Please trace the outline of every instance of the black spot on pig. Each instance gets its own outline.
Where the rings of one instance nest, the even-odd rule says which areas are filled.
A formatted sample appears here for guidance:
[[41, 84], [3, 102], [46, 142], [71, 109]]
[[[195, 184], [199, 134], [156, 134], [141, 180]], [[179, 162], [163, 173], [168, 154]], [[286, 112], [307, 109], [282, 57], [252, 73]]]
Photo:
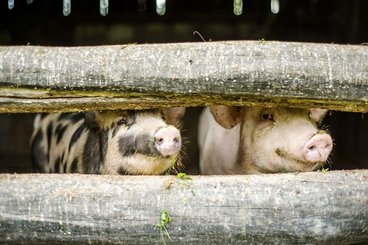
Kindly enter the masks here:
[[129, 175], [129, 173], [122, 167], [120, 167], [118, 171], [118, 174], [121, 175]]
[[100, 143], [99, 141], [100, 149], [100, 159], [105, 159], [107, 153], [108, 137], [109, 131], [107, 130], [102, 130], [99, 135], [99, 137]]
[[61, 167], [61, 157], [59, 156], [55, 161], [55, 165], [54, 172], [57, 173], [61, 172], [60, 169], [61, 171], [60, 165]]
[[73, 173], [77, 173], [78, 171], [78, 160], [79, 159], [75, 158], [72, 163], [70, 168], [70, 172]]
[[154, 138], [149, 135], [145, 134], [144, 134], [136, 137], [136, 141], [135, 141], [137, 152], [138, 152], [145, 155], [154, 156], [160, 156], [160, 154], [156, 148], [155, 149], [155, 145]]
[[57, 119], [59, 121], [68, 120], [69, 122], [76, 123], [82, 120], [84, 120], [84, 114], [82, 113], [63, 113], [59, 114], [59, 115]]
[[40, 118], [41, 120], [45, 118], [48, 114], [49, 113], [40, 113]]
[[125, 136], [119, 139], [119, 149], [120, 151], [123, 156], [130, 156], [136, 153], [139, 153], [144, 155], [153, 156], [160, 156], [160, 154], [154, 146], [154, 140], [150, 135], [144, 134], [143, 135], [139, 135], [135, 137], [131, 135]]
[[56, 143], [59, 144], [68, 126], [67, 125], [63, 126], [60, 124], [56, 127], [55, 131], [56, 139]]
[[65, 163], [63, 163], [63, 173], [67, 173], [67, 164]]
[[104, 159], [104, 155], [103, 148], [106, 148], [107, 142], [107, 135], [106, 137], [101, 135], [101, 132], [97, 131], [89, 131], [88, 136], [86, 142], [84, 146], [83, 155], [83, 159], [82, 164], [83, 172], [88, 173], [96, 174], [99, 173], [101, 164], [101, 160]]
[[[50, 146], [51, 144], [51, 140], [53, 129], [53, 125], [50, 121], [50, 123], [47, 128], [47, 145]], [[47, 159], [49, 162], [50, 158], [50, 147], [48, 147], [47, 154]]]
[[80, 137], [83, 131], [86, 127], [86, 126], [84, 123], [80, 125], [74, 133], [71, 138], [69, 145], [69, 150], [70, 152], [71, 148], [77, 141]]
[[84, 120], [84, 114], [82, 113], [74, 113], [76, 114], [72, 114], [70, 118], [71, 122], [76, 123], [82, 120]]
[[119, 149], [123, 157], [124, 156], [130, 156], [134, 154], [136, 150], [135, 143], [135, 137], [132, 135], [128, 135], [120, 138], [119, 143]]
[[98, 130], [99, 128], [99, 126], [97, 120], [97, 114], [94, 112], [84, 112], [84, 116], [85, 122], [87, 126], [90, 130]]
[[59, 115], [57, 119], [59, 121], [61, 121], [68, 118], [68, 116], [69, 118], [71, 114], [69, 113], [63, 113], [59, 114]]
[[127, 120], [126, 125], [128, 128], [134, 124], [135, 122], [136, 124], [136, 118], [137, 112], [135, 111], [129, 110], [128, 112], [128, 116]]

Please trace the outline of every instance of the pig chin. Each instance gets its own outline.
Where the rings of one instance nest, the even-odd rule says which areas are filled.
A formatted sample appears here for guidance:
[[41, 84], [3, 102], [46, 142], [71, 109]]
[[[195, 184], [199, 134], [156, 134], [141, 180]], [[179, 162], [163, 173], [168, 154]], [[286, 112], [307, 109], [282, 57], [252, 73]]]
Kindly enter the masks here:
[[307, 161], [302, 158], [290, 153], [286, 150], [281, 148], [276, 148], [275, 152], [277, 156], [281, 161], [281, 165], [285, 170], [285, 172], [302, 171], [312, 171], [323, 165], [324, 162], [311, 162]]
[[162, 174], [170, 168], [175, 166], [177, 161], [177, 156], [173, 156], [168, 158], [154, 157], [145, 155], [143, 154], [137, 153], [129, 157], [127, 157], [112, 159], [108, 159], [110, 162], [110, 164], [105, 164], [105, 166], [109, 166], [109, 169], [104, 169], [106, 174], [128, 174], [147, 175], [155, 175]]
[[139, 174], [154, 175], [161, 174], [168, 170], [170, 167], [174, 167], [177, 159], [175, 156], [163, 158], [161, 157], [154, 157], [141, 154], [134, 154], [136, 155], [128, 158], [127, 157], [125, 164], [123, 164], [122, 168], [129, 171], [129, 173]]

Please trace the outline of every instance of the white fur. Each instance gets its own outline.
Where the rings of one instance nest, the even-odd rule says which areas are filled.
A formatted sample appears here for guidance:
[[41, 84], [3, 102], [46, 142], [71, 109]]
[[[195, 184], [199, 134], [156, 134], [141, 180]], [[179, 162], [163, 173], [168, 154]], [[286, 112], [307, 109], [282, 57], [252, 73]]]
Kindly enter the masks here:
[[236, 173], [238, 153], [240, 141], [240, 124], [231, 129], [225, 129], [216, 123], [216, 122], [208, 108], [206, 108], [201, 115], [200, 119], [198, 136], [200, 151], [200, 168], [201, 174], [234, 174]]

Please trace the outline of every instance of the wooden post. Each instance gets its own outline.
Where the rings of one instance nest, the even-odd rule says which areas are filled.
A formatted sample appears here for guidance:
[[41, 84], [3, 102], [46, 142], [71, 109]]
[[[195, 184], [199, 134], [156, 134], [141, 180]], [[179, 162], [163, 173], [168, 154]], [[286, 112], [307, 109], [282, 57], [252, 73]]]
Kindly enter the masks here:
[[[16, 175], [0, 175], [0, 243], [86, 244], [91, 243], [153, 244], [158, 243], [182, 244], [224, 244], [228, 243], [241, 244], [255, 243], [304, 244], [347, 244], [368, 241], [368, 169], [359, 171], [335, 171], [326, 173], [316, 172], [293, 174], [256, 175], [240, 176], [193, 176], [191, 180], [184, 180], [171, 176], [115, 176], [38, 174]], [[155, 227], [163, 213], [162, 219], [168, 221], [167, 214], [172, 218], [170, 223], [161, 222], [161, 229]]]
[[133, 109], [174, 106], [200, 106], [212, 104], [241, 105], [263, 105], [305, 107], [319, 107], [347, 111], [368, 112], [368, 46], [258, 41], [232, 41], [230, 42], [184, 43], [85, 47], [48, 47], [26, 46], [0, 47], [0, 112], [16, 112], [69, 111], [128, 108]]

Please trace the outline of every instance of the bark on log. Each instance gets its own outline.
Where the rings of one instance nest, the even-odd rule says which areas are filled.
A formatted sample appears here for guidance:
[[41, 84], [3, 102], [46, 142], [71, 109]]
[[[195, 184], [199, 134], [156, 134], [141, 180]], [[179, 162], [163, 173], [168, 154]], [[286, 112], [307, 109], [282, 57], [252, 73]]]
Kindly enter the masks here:
[[272, 105], [302, 107], [319, 107], [347, 111], [368, 111], [368, 46], [302, 43], [243, 41], [230, 42], [184, 43], [85, 47], [47, 47], [25, 46], [0, 47], [0, 112], [72, 111], [98, 109], [108, 109], [129, 108], [133, 109], [174, 106], [199, 106], [213, 104], [242, 105]]
[[[104, 176], [82, 175], [0, 175], [0, 243], [24, 244], [35, 243], [69, 244], [104, 243], [143, 244], [165, 243], [172, 244], [246, 244], [250, 243], [305, 244], [345, 244], [368, 241], [368, 169], [359, 171], [336, 171], [325, 173], [315, 172], [311, 173], [235, 176], [194, 176], [192, 181], [179, 180], [174, 176]], [[162, 230], [154, 228], [164, 210], [173, 218]]]

